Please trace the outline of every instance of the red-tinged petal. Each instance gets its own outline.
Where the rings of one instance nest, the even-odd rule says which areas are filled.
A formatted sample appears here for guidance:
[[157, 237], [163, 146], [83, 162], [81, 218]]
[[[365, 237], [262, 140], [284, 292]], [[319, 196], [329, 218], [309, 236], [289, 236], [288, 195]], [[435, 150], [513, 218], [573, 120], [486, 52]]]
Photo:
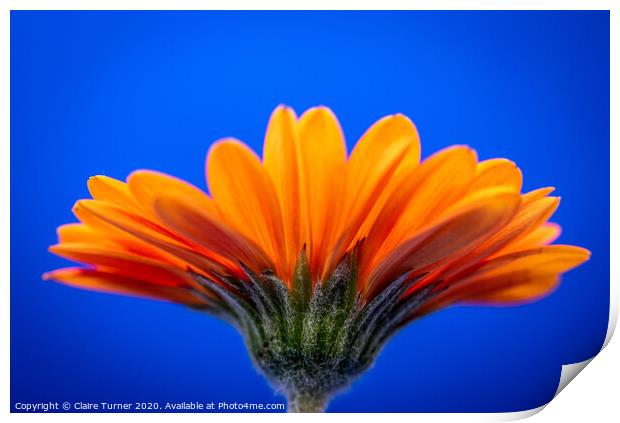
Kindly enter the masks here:
[[559, 198], [555, 197], [545, 197], [543, 198], [529, 202], [523, 202], [516, 216], [504, 229], [489, 240], [487, 246], [488, 247], [487, 253], [491, 252], [494, 253], [505, 246], [522, 239], [535, 230], [543, 225], [553, 214], [559, 205]]
[[156, 284], [168, 286], [184, 286], [193, 285], [186, 269], [179, 269], [167, 263], [143, 256], [86, 243], [64, 243], [51, 246], [49, 251], [62, 257], [79, 262], [112, 269], [118, 269], [117, 273], [121, 273], [133, 277], [142, 278]]
[[[430, 303], [426, 307], [430, 310], [460, 301], [467, 301], [470, 297], [479, 300], [481, 296], [493, 294], [519, 286], [532, 286], [542, 283], [539, 281], [549, 281], [550, 277], [558, 275], [576, 267], [589, 259], [590, 251], [579, 247], [562, 245], [552, 245], [506, 255], [495, 258], [481, 265], [471, 274], [449, 281], [448, 288], [440, 294]], [[540, 295], [540, 291], [532, 290], [534, 296]]]
[[175, 238], [171, 238], [165, 231], [158, 226], [138, 216], [132, 215], [110, 204], [99, 202], [95, 200], [83, 200], [76, 203], [75, 210], [84, 215], [88, 215], [91, 221], [100, 221], [112, 226], [121, 231], [162, 250], [182, 260], [197, 270], [208, 273], [214, 269], [221, 274], [230, 271], [230, 263], [223, 262], [214, 254], [208, 254], [208, 252], [200, 252], [196, 249], [182, 244]]
[[73, 211], [76, 217], [83, 223], [63, 225], [57, 228], [59, 243], [70, 242], [80, 242], [100, 245], [153, 258], [173, 264], [179, 267], [188, 266], [185, 262], [177, 257], [146, 242], [100, 219], [93, 215], [85, 209], [80, 207], [74, 207]]
[[440, 279], [444, 281], [442, 285], [447, 283], [453, 276], [465, 271], [483, 260], [500, 253], [504, 248], [508, 248], [512, 243], [516, 242], [526, 236], [537, 228], [544, 224], [557, 208], [560, 200], [556, 197], [544, 197], [539, 199], [525, 203], [522, 202], [515, 216], [511, 221], [498, 231], [490, 236], [487, 240], [457, 262], [452, 263], [439, 273], [435, 274], [433, 279]]
[[410, 271], [411, 277], [428, 272], [440, 267], [442, 263], [458, 259], [470, 252], [503, 226], [513, 217], [519, 205], [519, 197], [516, 193], [497, 188], [480, 192], [477, 201], [471, 201], [468, 205], [454, 211], [441, 222], [402, 244], [376, 267], [369, 278], [368, 289], [371, 296], [383, 287], [387, 283], [406, 271]]
[[474, 175], [476, 159], [475, 153], [467, 147], [456, 146], [442, 151], [425, 160], [408, 178], [403, 179], [381, 211], [365, 242], [363, 267], [369, 270], [376, 266], [405, 240], [414, 236], [425, 225], [430, 225], [435, 221], [441, 218], [441, 214], [461, 198], [466, 191]]
[[181, 197], [163, 194], [155, 200], [154, 208], [159, 219], [168, 227], [199, 245], [224, 257], [233, 262], [241, 261], [259, 273], [272, 267], [267, 257], [261, 249], [249, 240], [219, 223], [215, 217], [187, 202]]

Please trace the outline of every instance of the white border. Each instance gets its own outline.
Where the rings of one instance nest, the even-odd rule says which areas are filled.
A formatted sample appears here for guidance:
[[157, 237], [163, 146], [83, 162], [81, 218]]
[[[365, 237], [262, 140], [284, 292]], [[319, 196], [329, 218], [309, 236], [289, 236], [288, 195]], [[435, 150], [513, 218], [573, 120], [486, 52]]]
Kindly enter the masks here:
[[[10, 1], [3, 3], [0, 19], [0, 125], [1, 142], [0, 151], [0, 193], [3, 203], [1, 214], [3, 223], [0, 234], [0, 268], [3, 273], [2, 322], [4, 345], [0, 352], [2, 364], [0, 374], [4, 382], [0, 387], [0, 395], [4, 400], [4, 412], [10, 412], [9, 343], [10, 317], [10, 259], [10, 128], [10, 10], [140, 10], [155, 9], [178, 10], [266, 9], [319, 10], [365, 9], [380, 10], [440, 10], [445, 9], [462, 10], [475, 9], [490, 10], [554, 10], [558, 8], [569, 10], [610, 10], [611, 28], [611, 101], [610, 117], [612, 142], [610, 150], [611, 186], [618, 181], [618, 170], [612, 163], [620, 163], [618, 155], [618, 126], [614, 118], [618, 112], [618, 85], [613, 75], [619, 75], [618, 56], [618, 9], [613, 1], [566, 1], [560, 5], [558, 1], [542, 0], [498, 1], [424, 1], [384, 0], [379, 3], [366, 0], [327, 1], [323, 0], [289, 2], [268, 0], [257, 1], [229, 0], [223, 4], [212, 4], [193, 0], [159, 1], [130, 0], [86, 1], [67, 0], [53, 1], [27, 1]], [[620, 371], [618, 360], [620, 348], [617, 343], [608, 347], [617, 323], [620, 276], [618, 269], [618, 226], [612, 218], [610, 251], [611, 255], [610, 320], [601, 358], [563, 367], [562, 381], [569, 381], [591, 361], [595, 363], [578, 384], [575, 384], [551, 403], [547, 410], [536, 418], [542, 421], [594, 418], [604, 421], [618, 420], [611, 417], [620, 415], [620, 406], [616, 397]], [[420, 420], [427, 421], [498, 421], [520, 419], [536, 414], [547, 406], [536, 409], [513, 413], [481, 414], [372, 414], [373, 419], [383, 417], [400, 421]], [[164, 421], [170, 418], [181, 419], [233, 421], [242, 418], [248, 418], [248, 414], [155, 414], [144, 416], [155, 421]], [[40, 416], [57, 421], [84, 421], [84, 414], [14, 414], [10, 417], [17, 419], [29, 419]], [[253, 414], [251, 418], [261, 422], [292, 418], [309, 421], [317, 417], [309, 415]], [[611, 216], [620, 216], [618, 193], [611, 189]], [[107, 421], [111, 416], [104, 414], [89, 414], [87, 419]], [[113, 418], [125, 421], [133, 419], [131, 414], [115, 414]], [[339, 414], [327, 414], [321, 417], [333, 421], [341, 418]], [[567, 385], [561, 383], [556, 395]], [[363, 416], [356, 414], [350, 417], [358, 419]]]

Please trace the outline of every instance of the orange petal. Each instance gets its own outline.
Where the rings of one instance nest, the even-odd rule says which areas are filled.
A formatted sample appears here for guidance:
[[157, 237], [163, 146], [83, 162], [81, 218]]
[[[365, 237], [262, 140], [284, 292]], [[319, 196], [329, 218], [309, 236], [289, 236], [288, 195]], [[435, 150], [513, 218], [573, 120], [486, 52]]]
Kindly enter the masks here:
[[153, 283], [168, 286], [182, 286], [193, 285], [189, 276], [187, 270], [174, 267], [167, 263], [143, 256], [86, 243], [65, 243], [50, 246], [49, 251], [62, 257], [83, 263], [110, 268], [118, 269], [117, 273], [146, 280]]
[[226, 139], [213, 144], [208, 154], [207, 167], [207, 177], [210, 191], [221, 215], [228, 225], [259, 246], [270, 258], [276, 267], [276, 273], [282, 275], [286, 265], [277, 260], [285, 256], [281, 213], [276, 192], [272, 182], [257, 156], [245, 145], [235, 139]]
[[306, 235], [306, 220], [307, 209], [302, 206], [303, 187], [301, 181], [302, 176], [300, 144], [295, 113], [292, 109], [284, 106], [279, 106], [272, 113], [265, 136], [263, 156], [264, 168], [271, 178], [275, 187], [282, 216], [285, 246], [286, 278], [290, 276]]
[[552, 293], [559, 285], [560, 281], [560, 277], [556, 275], [545, 275], [534, 278], [529, 282], [525, 282], [505, 289], [474, 295], [476, 294], [469, 295], [466, 302], [472, 304], [495, 304], [504, 305], [518, 303], [528, 302], [537, 300]]
[[[467, 300], [470, 296], [475, 299], [484, 294], [497, 292], [517, 286], [524, 285], [535, 285], [547, 277], [556, 276], [578, 266], [590, 258], [589, 251], [580, 247], [561, 245], [552, 245], [514, 253], [498, 257], [485, 263], [467, 277], [451, 282], [452, 288], [445, 291], [443, 300], [456, 301]], [[441, 295], [438, 300], [442, 300]]]
[[543, 246], [551, 243], [557, 239], [561, 233], [561, 228], [558, 224], [547, 222], [537, 228], [521, 239], [515, 242], [510, 244], [503, 250], [499, 254], [505, 253], [506, 254], [513, 252], [521, 251]]
[[[408, 118], [402, 115], [393, 115], [382, 118], [370, 127], [357, 143], [351, 154], [348, 166], [349, 174], [346, 201], [349, 216], [356, 214], [360, 207], [369, 208], [367, 203], [370, 196], [374, 201], [377, 196], [371, 195], [377, 188], [384, 189], [386, 184], [402, 163], [404, 158], [409, 157], [406, 162], [416, 161], [410, 157], [419, 157], [419, 141], [416, 128]], [[366, 215], [366, 209], [362, 214]]]
[[155, 247], [164, 251], [182, 260], [197, 270], [208, 272], [214, 269], [221, 273], [227, 273], [229, 263], [222, 263], [216, 255], [202, 253], [196, 248], [190, 248], [179, 242], [178, 238], [173, 238], [160, 227], [145, 219], [131, 214], [111, 204], [94, 200], [80, 200], [74, 208], [76, 214], [86, 215], [91, 222], [100, 221]]
[[374, 206], [381, 193], [389, 183], [410, 149], [417, 143], [417, 134], [415, 128], [407, 118], [401, 115], [392, 115], [384, 118], [375, 123], [362, 137], [353, 150], [347, 166], [347, 186], [343, 211], [339, 218], [337, 242], [329, 244], [334, 245], [332, 254], [324, 271], [323, 278], [332, 270], [336, 262], [356, 239], [365, 234], [359, 233], [366, 219], [372, 212]]
[[80, 223], [73, 223], [59, 226], [57, 230], [58, 239], [59, 243], [68, 242], [81, 242], [95, 239], [96, 233], [92, 228]]
[[497, 188], [483, 191], [477, 194], [477, 201], [470, 201], [468, 204], [417, 236], [403, 243], [383, 261], [377, 267], [370, 276], [368, 288], [374, 293], [399, 275], [406, 271], [411, 271], [411, 276], [430, 271], [449, 261], [453, 261], [464, 256], [471, 251], [509, 221], [516, 211], [520, 200], [518, 195], [510, 190]]
[[403, 179], [381, 211], [366, 240], [364, 252], [365, 267], [373, 268], [406, 239], [415, 235], [416, 230], [420, 230], [423, 225], [430, 225], [448, 208], [464, 195], [474, 175], [476, 160], [475, 153], [467, 147], [455, 146], [437, 153], [426, 160], [407, 178]]
[[447, 281], [452, 277], [492, 255], [501, 254], [502, 249], [507, 248], [513, 243], [526, 236], [544, 223], [553, 213], [557, 209], [559, 202], [558, 197], [546, 197], [526, 203], [522, 202], [517, 213], [511, 221], [498, 231], [491, 236], [474, 250], [465, 256], [456, 263], [453, 263], [442, 272], [435, 277]]
[[398, 114], [395, 119], [399, 126], [390, 128], [394, 134], [400, 134], [401, 137], [409, 138], [410, 142], [409, 147], [403, 155], [397, 168], [393, 176], [386, 184], [376, 200], [374, 205], [366, 217], [357, 237], [354, 241], [367, 235], [375, 224], [378, 216], [393, 196], [398, 195], [399, 191], [409, 188], [415, 185], [414, 178], [415, 172], [419, 164], [421, 151], [418, 132], [414, 124], [407, 117]]
[[213, 216], [208, 214], [204, 209], [199, 209], [182, 197], [162, 194], [155, 201], [155, 211], [160, 220], [168, 227], [199, 245], [224, 257], [234, 263], [241, 261], [257, 272], [265, 270], [272, 267], [264, 253], [254, 243], [219, 223]]
[[492, 187], [501, 186], [512, 188], [517, 192], [521, 192], [522, 180], [522, 173], [515, 163], [506, 159], [491, 159], [478, 163], [476, 170], [476, 175], [469, 188], [470, 192]]
[[549, 194], [555, 190], [555, 188], [553, 187], [543, 187], [545, 188], [540, 188], [529, 192], [522, 195], [522, 202], [525, 203], [531, 202], [545, 197]]
[[[300, 155], [302, 163], [302, 183], [305, 199], [302, 203], [307, 211], [306, 233], [308, 241], [308, 252], [312, 277], [316, 280], [320, 275], [320, 270], [325, 261], [330, 249], [329, 240], [334, 238], [336, 223], [334, 204], [338, 204], [342, 198], [346, 182], [345, 173], [346, 153], [346, 147], [343, 135], [337, 119], [330, 109], [323, 107], [318, 107], [307, 110], [301, 117], [299, 121]], [[325, 210], [333, 210], [333, 213], [326, 213]]]
[[124, 231], [99, 219], [88, 212], [84, 208], [76, 207], [73, 210], [75, 215], [82, 223], [62, 225], [57, 230], [59, 243], [72, 242], [79, 242], [99, 245], [117, 249], [121, 251], [131, 252], [177, 265], [179, 267], [186, 267], [186, 263], [178, 258], [140, 239], [136, 238]]
[[[100, 244], [112, 244], [124, 250], [138, 252], [145, 255], [155, 257], [160, 257], [166, 254], [161, 250], [146, 242], [133, 236], [125, 231], [95, 216], [84, 208], [79, 206], [79, 201], [74, 207], [72, 211], [81, 223], [76, 225], [83, 227], [79, 229], [66, 229], [62, 226], [58, 228], [59, 242], [63, 242], [72, 240], [89, 242]], [[171, 260], [179, 260], [177, 257]]]
[[500, 275], [506, 274], [524, 269], [534, 270], [538, 273], [545, 274], [552, 274], [565, 272], [575, 267], [589, 259], [590, 253], [588, 250], [580, 247], [565, 245], [550, 245], [497, 257], [489, 261], [476, 271], [472, 278], [494, 278]]
[[127, 179], [128, 183], [129, 189], [133, 195], [151, 217], [155, 217], [154, 207], [154, 203], [159, 194], [164, 193], [168, 193], [186, 197], [188, 201], [192, 201], [196, 206], [212, 212], [216, 209], [213, 203], [205, 192], [187, 182], [166, 174], [154, 171], [144, 170], [139, 170], [131, 173]]
[[197, 296], [187, 289], [183, 288], [155, 285], [149, 283], [142, 280], [120, 275], [113, 273], [93, 269], [73, 268], [66, 268], [47, 273], [43, 276], [45, 280], [55, 280], [67, 285], [94, 291], [132, 296], [143, 298], [152, 299], [184, 304], [192, 306], [199, 306], [205, 304]]
[[[112, 230], [102, 230], [101, 227], [95, 227], [82, 223], [73, 223], [59, 226], [57, 229], [58, 239], [58, 243], [82, 243], [101, 246], [122, 251], [130, 251], [148, 257], [157, 258], [166, 261], [171, 262], [170, 257], [161, 251], [116, 229], [111, 227]], [[84, 214], [80, 211], [77, 216], [84, 218]], [[93, 219], [88, 218], [84, 219], [92, 223]]]
[[528, 203], [523, 203], [514, 219], [500, 232], [490, 240], [488, 244], [493, 246], [488, 252], [495, 252], [510, 243], [517, 242], [542, 225], [551, 217], [559, 205], [559, 197], [545, 197]]
[[420, 178], [420, 185], [414, 192], [400, 223], [401, 229], [407, 229], [409, 236], [412, 230], [419, 229], [430, 224], [464, 196], [474, 177], [477, 156], [474, 150], [464, 146], [453, 146], [437, 153], [423, 162], [416, 172], [415, 179]]
[[98, 175], [89, 178], [88, 183], [88, 188], [93, 199], [103, 201], [109, 202], [136, 213], [142, 213], [144, 209], [136, 201], [129, 189], [126, 183], [103, 175]]

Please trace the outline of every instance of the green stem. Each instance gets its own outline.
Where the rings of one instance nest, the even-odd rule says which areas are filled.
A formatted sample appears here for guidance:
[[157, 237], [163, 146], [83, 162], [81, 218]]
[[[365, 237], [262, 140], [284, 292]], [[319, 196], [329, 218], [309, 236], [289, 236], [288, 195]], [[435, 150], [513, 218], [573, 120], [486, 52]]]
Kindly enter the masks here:
[[326, 395], [293, 392], [287, 395], [288, 405], [288, 412], [299, 413], [297, 412], [306, 413], [317, 413], [324, 412], [326, 409], [330, 398]]

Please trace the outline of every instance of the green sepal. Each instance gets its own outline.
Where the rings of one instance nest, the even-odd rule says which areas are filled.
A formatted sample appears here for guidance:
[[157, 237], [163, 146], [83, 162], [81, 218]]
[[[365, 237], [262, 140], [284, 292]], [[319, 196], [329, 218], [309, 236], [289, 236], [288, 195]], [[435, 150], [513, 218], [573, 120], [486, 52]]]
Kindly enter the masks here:
[[247, 278], [243, 279], [222, 275], [213, 280], [194, 273], [194, 279], [210, 292], [209, 300], [213, 307], [211, 313], [233, 323], [243, 335], [249, 352], [256, 366], [278, 390], [288, 397], [291, 411], [312, 411], [325, 406], [334, 394], [350, 385], [355, 379], [372, 365], [384, 344], [412, 317], [422, 304], [434, 295], [433, 284], [420, 289], [411, 289], [424, 275], [413, 278], [407, 271], [370, 300], [366, 300], [359, 292], [357, 265], [360, 248], [359, 244], [348, 252], [325, 281], [312, 281], [305, 249], [299, 255], [290, 287], [269, 270], [258, 274], [241, 264]]
[[306, 247], [304, 246], [298, 257], [293, 276], [293, 281], [292, 286], [293, 290], [293, 294], [297, 308], [301, 312], [305, 311], [308, 306], [312, 293], [312, 283], [308, 260], [306, 252]]

